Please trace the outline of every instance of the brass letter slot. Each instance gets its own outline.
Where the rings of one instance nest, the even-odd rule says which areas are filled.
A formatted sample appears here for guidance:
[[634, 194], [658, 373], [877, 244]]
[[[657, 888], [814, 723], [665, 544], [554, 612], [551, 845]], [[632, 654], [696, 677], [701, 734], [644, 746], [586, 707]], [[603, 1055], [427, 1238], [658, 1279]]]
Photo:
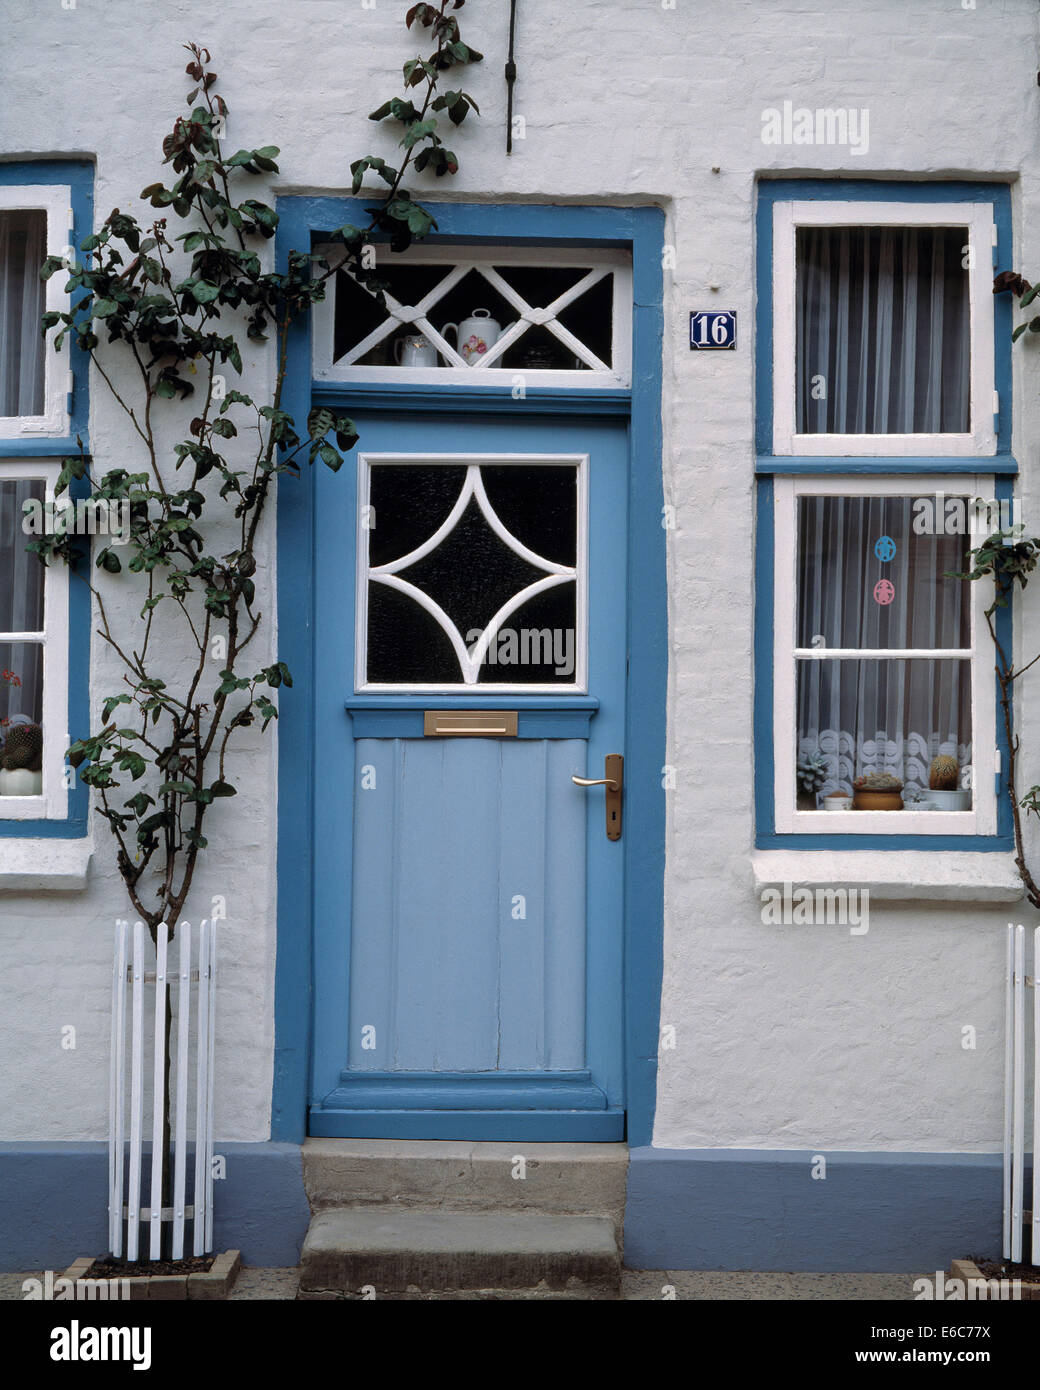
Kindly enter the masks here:
[[518, 730], [518, 711], [495, 711], [482, 710], [425, 710], [424, 715], [424, 736], [516, 737]]

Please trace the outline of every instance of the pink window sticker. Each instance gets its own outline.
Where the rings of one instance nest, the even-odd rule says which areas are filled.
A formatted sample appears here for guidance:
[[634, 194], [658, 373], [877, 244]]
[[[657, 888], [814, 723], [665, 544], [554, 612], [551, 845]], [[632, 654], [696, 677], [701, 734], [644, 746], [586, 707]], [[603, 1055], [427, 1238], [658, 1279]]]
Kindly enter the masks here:
[[892, 602], [895, 596], [895, 589], [892, 583], [887, 579], [880, 579], [874, 587], [873, 592], [873, 596], [876, 602], [880, 605], [886, 606]]

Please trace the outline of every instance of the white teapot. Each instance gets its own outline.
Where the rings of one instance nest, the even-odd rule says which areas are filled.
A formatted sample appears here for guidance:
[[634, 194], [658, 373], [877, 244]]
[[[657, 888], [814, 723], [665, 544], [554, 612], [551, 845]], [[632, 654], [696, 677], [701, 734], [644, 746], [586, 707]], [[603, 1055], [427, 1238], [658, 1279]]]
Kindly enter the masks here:
[[489, 349], [497, 342], [503, 331], [501, 326], [491, 315], [490, 311], [484, 308], [477, 308], [472, 311], [471, 316], [458, 323], [447, 323], [441, 329], [442, 335], [446, 337], [449, 329], [454, 330], [456, 337], [455, 344], [458, 352], [468, 365], [473, 365], [479, 361]]

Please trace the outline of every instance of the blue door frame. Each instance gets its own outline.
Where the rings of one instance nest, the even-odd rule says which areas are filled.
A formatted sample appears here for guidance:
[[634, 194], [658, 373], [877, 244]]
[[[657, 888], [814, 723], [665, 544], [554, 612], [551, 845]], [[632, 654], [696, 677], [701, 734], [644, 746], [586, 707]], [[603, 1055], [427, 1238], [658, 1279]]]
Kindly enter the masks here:
[[[300, 422], [314, 403], [331, 398], [348, 410], [382, 409], [509, 414], [624, 414], [630, 417], [628, 647], [628, 689], [625, 746], [624, 1054], [629, 1144], [651, 1143], [655, 1100], [661, 978], [665, 814], [661, 772], [665, 761], [667, 650], [665, 551], [661, 465], [662, 214], [659, 209], [450, 204], [432, 206], [439, 230], [436, 239], [502, 244], [593, 243], [630, 248], [633, 259], [633, 366], [631, 391], [528, 390], [525, 400], [514, 401], [509, 387], [460, 391], [456, 388], [343, 390], [312, 381], [309, 325], [298, 324], [291, 337], [283, 405]], [[279, 717], [278, 896], [272, 1139], [300, 1142], [306, 1135], [313, 1034], [314, 921], [316, 894], [311, 849], [315, 833], [314, 585], [315, 489], [307, 473], [279, 486], [277, 521], [279, 656], [293, 672], [294, 686], [281, 700]], [[363, 218], [363, 204], [347, 199], [292, 197], [279, 200], [278, 267], [285, 270], [289, 251], [309, 247], [347, 221]]]

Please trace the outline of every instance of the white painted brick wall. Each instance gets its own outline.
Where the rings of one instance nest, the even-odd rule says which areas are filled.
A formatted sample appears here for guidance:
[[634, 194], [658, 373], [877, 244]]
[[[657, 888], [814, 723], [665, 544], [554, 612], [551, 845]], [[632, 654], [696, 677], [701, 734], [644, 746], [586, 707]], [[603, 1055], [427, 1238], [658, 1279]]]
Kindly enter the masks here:
[[[1007, 914], [989, 906], [873, 904], [869, 934], [857, 938], [830, 927], [763, 927], [751, 877], [753, 444], [754, 188], [756, 173], [843, 172], [856, 177], [1010, 177], [1013, 187], [1017, 266], [1040, 274], [1037, 15], [1035, 0], [879, 0], [873, 1], [675, 0], [520, 0], [516, 105], [528, 135], [504, 156], [504, 8], [475, 0], [459, 16], [487, 62], [465, 79], [484, 115], [456, 137], [461, 176], [429, 187], [438, 197], [662, 203], [678, 262], [666, 278], [664, 486], [679, 523], [669, 537], [671, 638], [669, 760], [679, 771], [669, 805], [665, 978], [661, 1022], [677, 1027], [678, 1047], [662, 1056], [655, 1142], [661, 1145], [990, 1150], [999, 1141], [1002, 933]], [[158, 175], [157, 149], [185, 93], [183, 41], [208, 44], [229, 106], [231, 145], [280, 144], [279, 191], [344, 190], [352, 158], [394, 146], [365, 116], [397, 87], [400, 64], [413, 47], [401, 29], [402, 0], [291, 0], [174, 0], [143, 8], [136, 0], [2, 1], [0, 153], [97, 155], [96, 208], [143, 211], [136, 193]], [[0, 1139], [89, 1139], [104, 1135], [111, 920], [126, 911], [101, 828], [88, 891], [72, 896], [0, 896]], [[246, 787], [227, 810], [221, 864], [208, 864], [195, 889], [193, 918], [207, 914], [214, 893], [228, 898], [221, 991], [217, 1135], [232, 1140], [268, 1135], [273, 1042], [274, 740], [257, 741], [237, 780]], [[830, 146], [764, 147], [761, 111], [787, 99], [810, 106], [869, 108], [870, 148], [864, 157]], [[1040, 517], [1034, 470], [1038, 383], [1035, 344], [1015, 350], [1018, 452], [1027, 522]], [[692, 355], [687, 348], [687, 310], [714, 303], [739, 309], [742, 342], [736, 354]], [[123, 423], [96, 382], [92, 394], [93, 447], [105, 466], [122, 460]], [[1040, 701], [1025, 710], [1026, 745], [1040, 751]], [[244, 390], [271, 375], [270, 357], [253, 352]], [[99, 657], [93, 689], [105, 693], [115, 668]], [[272, 612], [270, 569], [257, 575], [263, 609]], [[78, 1027], [78, 1049], [61, 1051], [60, 1027]], [[978, 1028], [978, 1050], [961, 1050], [961, 1025]], [[1040, 642], [1035, 613], [1025, 636]]]

